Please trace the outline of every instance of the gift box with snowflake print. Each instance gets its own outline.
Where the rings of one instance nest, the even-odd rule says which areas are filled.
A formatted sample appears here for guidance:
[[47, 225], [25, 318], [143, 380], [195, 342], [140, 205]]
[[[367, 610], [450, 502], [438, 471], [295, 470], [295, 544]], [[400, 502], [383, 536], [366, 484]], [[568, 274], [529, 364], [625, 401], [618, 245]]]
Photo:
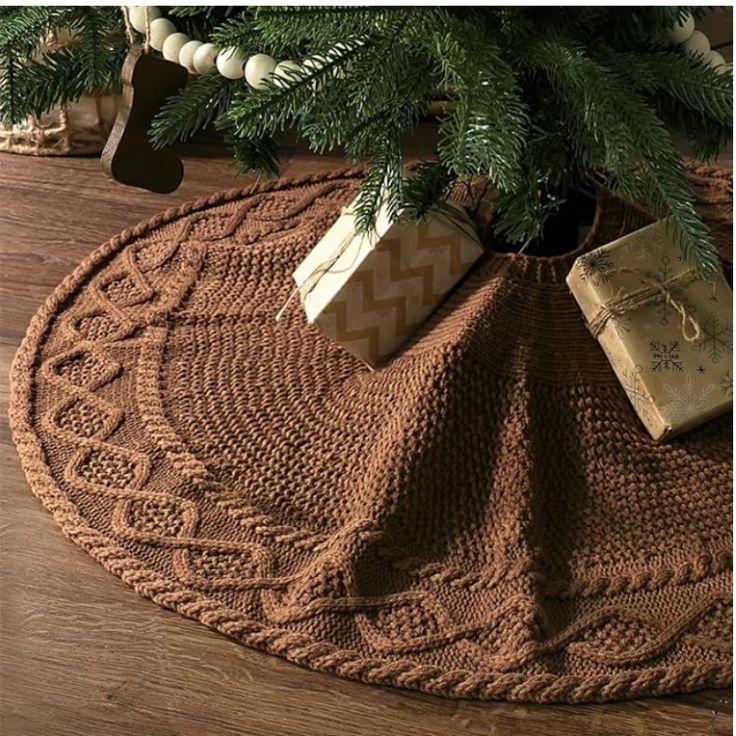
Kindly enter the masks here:
[[662, 220], [579, 257], [575, 262], [567, 280], [593, 335], [598, 339], [639, 418], [654, 439], [663, 440], [694, 427], [728, 410], [732, 404], [732, 322], [733, 294], [721, 272], [701, 277], [683, 258], [670, 222]]

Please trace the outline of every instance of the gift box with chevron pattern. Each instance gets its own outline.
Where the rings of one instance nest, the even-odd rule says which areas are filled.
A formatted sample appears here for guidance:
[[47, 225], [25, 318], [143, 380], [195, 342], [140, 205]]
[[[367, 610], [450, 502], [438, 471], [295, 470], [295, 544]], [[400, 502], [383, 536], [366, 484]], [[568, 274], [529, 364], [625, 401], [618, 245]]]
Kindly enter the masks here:
[[483, 252], [474, 225], [462, 207], [447, 201], [432, 215], [418, 223], [392, 222], [385, 206], [380, 210], [373, 232], [364, 235], [357, 232], [351, 204], [293, 273], [308, 321], [373, 369], [383, 366], [437, 307]]

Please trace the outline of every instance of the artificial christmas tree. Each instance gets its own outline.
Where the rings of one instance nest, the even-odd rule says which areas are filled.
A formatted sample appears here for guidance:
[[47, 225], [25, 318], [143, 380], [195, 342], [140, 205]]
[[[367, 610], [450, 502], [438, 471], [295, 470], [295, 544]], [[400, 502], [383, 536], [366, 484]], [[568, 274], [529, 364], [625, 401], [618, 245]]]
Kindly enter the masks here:
[[[685, 7], [583, 8], [399, 8], [297, 7], [221, 8], [187, 6], [127, 11], [110, 7], [19, 7], [0, 10], [0, 118], [16, 122], [83, 93], [117, 83], [125, 51], [138, 41], [201, 74], [163, 107], [150, 132], [155, 146], [167, 146], [214, 122], [226, 135], [243, 170], [278, 171], [275, 135], [293, 125], [317, 153], [343, 146], [350, 162], [367, 161], [371, 167], [362, 185], [357, 214], [361, 230], [370, 230], [386, 193], [392, 215], [402, 211], [421, 216], [446, 195], [450, 184], [477, 175], [487, 176], [494, 195], [495, 234], [529, 250], [541, 233], [545, 219], [557, 210], [573, 188], [602, 171], [615, 191], [644, 200], [659, 215], [671, 215], [686, 258], [703, 272], [716, 268], [717, 258], [707, 231], [693, 207], [692, 193], [670, 133], [682, 133], [693, 141], [697, 153], [706, 158], [716, 155], [731, 134], [732, 75], [693, 24], [702, 9]], [[402, 177], [402, 140], [438, 99], [442, 100], [436, 157], [413, 182]], [[75, 43], [35, 61], [37, 38], [58, 28], [71, 29]]]

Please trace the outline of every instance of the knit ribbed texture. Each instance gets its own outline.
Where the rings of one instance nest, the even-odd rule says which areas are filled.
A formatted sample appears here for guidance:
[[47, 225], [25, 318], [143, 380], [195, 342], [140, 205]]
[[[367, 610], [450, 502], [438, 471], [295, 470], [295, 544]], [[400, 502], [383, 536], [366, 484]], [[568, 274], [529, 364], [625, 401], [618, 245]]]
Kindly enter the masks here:
[[[145, 596], [249, 645], [343, 677], [457, 697], [527, 701], [599, 701], [725, 685], [731, 675], [730, 415], [718, 418], [666, 444], [656, 445], [644, 431], [563, 281], [576, 256], [645, 224], [645, 215], [601, 194], [594, 228], [582, 248], [559, 258], [488, 254], [389, 366], [373, 373], [307, 323], [298, 307], [276, 324], [274, 316], [292, 289], [291, 273], [356, 193], [360, 172], [351, 170], [302, 180], [286, 180], [222, 194], [173, 209], [112, 239], [67, 278], [34, 319], [14, 363], [11, 417], [14, 436], [30, 485], [69, 537]], [[701, 209], [724, 253], [731, 247], [730, 181], [725, 173], [702, 169], [694, 176]]]

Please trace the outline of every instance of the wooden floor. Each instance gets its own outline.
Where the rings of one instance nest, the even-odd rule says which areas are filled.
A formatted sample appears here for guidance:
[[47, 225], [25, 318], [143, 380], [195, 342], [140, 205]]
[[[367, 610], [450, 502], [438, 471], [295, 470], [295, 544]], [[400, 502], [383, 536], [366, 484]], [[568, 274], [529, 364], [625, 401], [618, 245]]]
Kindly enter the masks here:
[[[236, 179], [227, 160], [187, 159], [185, 184], [173, 195], [156, 195], [124, 188], [107, 180], [94, 159], [44, 159], [0, 154], [0, 372], [2, 475], [0, 497], [0, 629], [0, 733], [4, 736], [347, 736], [375, 734], [423, 736], [505, 735], [536, 736], [707, 736], [732, 734], [730, 691], [712, 691], [690, 696], [644, 700], [595, 706], [534, 706], [454, 701], [364, 685], [305, 670], [273, 657], [254, 652], [141, 598], [63, 537], [26, 485], [7, 427], [8, 367], [32, 315], [59, 282], [84, 256], [122, 229], [176, 203], [248, 182]], [[336, 159], [295, 154], [286, 161], [285, 174], [298, 175], [338, 165]]]

